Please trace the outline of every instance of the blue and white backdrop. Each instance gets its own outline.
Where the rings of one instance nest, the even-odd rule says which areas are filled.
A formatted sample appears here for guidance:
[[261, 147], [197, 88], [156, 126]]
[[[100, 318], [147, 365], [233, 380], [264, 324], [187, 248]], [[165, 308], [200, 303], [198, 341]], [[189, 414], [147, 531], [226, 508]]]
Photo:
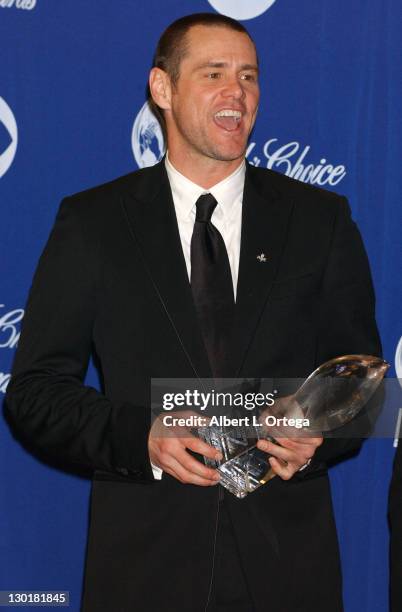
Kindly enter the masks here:
[[[135, 0], [0, 0], [0, 238], [1, 260], [0, 327], [0, 397], [5, 393], [33, 271], [53, 222], [60, 198], [159, 160], [164, 148], [162, 135], [144, 103], [147, 75], [159, 33], [174, 19], [190, 12], [218, 11], [244, 21], [257, 43], [262, 67], [260, 115], [248, 149], [248, 159], [255, 165], [268, 167], [302, 180], [347, 195], [365, 240], [377, 294], [377, 317], [383, 341], [385, 358], [402, 374], [402, 369], [401, 312], [401, 139], [402, 57], [401, 46], [402, 4], [397, 0], [305, 0], [296, 3], [283, 0]], [[88, 513], [89, 483], [46, 466], [28, 454], [13, 440], [3, 420], [0, 424], [0, 589], [70, 590], [71, 610], [79, 610]], [[384, 612], [387, 608], [387, 546], [386, 500], [393, 454], [392, 440], [369, 440], [358, 457], [332, 470], [331, 475], [343, 563], [346, 612]]]

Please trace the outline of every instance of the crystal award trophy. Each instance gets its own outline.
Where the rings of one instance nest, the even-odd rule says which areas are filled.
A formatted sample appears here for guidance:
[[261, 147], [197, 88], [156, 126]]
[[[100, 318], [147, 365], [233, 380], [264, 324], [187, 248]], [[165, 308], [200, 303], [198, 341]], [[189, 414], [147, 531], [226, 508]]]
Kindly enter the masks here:
[[[323, 432], [329, 432], [337, 429], [354, 418], [378, 388], [389, 366], [385, 361], [377, 357], [366, 355], [346, 355], [329, 360], [313, 371], [295, 393], [279, 399], [272, 407], [264, 411], [276, 420], [292, 419], [310, 423], [307, 428], [298, 430], [301, 435], [314, 435], [321, 436]], [[208, 466], [217, 468], [220, 473], [220, 484], [239, 498], [244, 498], [248, 493], [252, 492], [275, 476], [268, 461], [270, 455], [255, 447], [260, 437], [279, 444], [281, 439], [275, 438], [275, 429], [262, 426], [237, 427], [230, 425], [220, 426], [207, 426], [198, 428], [198, 435], [221, 452], [223, 457], [220, 462], [205, 458], [205, 462]], [[287, 437], [287, 433], [282, 430], [281, 437]]]

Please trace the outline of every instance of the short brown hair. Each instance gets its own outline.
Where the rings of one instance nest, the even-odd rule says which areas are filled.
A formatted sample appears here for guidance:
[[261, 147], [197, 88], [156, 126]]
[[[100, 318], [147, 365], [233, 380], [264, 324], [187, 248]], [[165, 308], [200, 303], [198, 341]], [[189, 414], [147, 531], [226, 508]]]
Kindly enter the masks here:
[[[193, 27], [198, 25], [216, 27], [225, 27], [246, 34], [254, 45], [255, 44], [247, 29], [239, 22], [227, 16], [215, 13], [195, 13], [180, 18], [169, 25], [162, 34], [157, 45], [153, 61], [153, 67], [157, 67], [165, 71], [169, 76], [174, 86], [179, 78], [180, 70], [180, 64], [182, 60], [188, 52], [187, 32]], [[154, 113], [159, 120], [163, 128], [165, 127], [163, 113], [152, 99], [149, 88], [148, 89], [148, 101]]]
[[168, 73], [174, 85], [178, 81], [181, 60], [185, 57], [188, 51], [186, 36], [190, 28], [199, 25], [217, 27], [225, 27], [246, 34], [254, 44], [254, 42], [246, 28], [239, 22], [227, 16], [214, 13], [194, 13], [178, 19], [168, 26], [162, 34], [157, 45], [153, 61], [153, 67], [157, 67]]

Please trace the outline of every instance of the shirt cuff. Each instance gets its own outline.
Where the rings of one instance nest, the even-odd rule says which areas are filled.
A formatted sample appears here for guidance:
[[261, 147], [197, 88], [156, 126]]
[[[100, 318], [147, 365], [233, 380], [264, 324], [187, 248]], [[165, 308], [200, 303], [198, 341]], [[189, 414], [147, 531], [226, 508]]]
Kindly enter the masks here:
[[155, 480], [161, 480], [162, 478], [163, 470], [151, 462], [151, 464], [153, 475]]
[[309, 466], [312, 460], [311, 457], [304, 465], [299, 468], [298, 472], [301, 472], [302, 471]]

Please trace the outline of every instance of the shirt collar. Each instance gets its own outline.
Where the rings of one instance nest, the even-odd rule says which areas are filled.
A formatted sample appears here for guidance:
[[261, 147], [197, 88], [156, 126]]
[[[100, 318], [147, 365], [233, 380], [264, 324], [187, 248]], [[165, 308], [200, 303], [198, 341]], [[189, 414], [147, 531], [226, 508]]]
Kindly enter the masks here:
[[165, 165], [173, 195], [177, 216], [184, 220], [188, 220], [192, 214], [195, 215], [195, 204], [200, 195], [210, 193], [214, 196], [218, 203], [216, 213], [228, 220], [233, 215], [235, 202], [241, 202], [244, 186], [246, 167], [245, 160], [236, 168], [234, 172], [224, 179], [208, 189], [202, 187], [193, 182], [178, 171], [169, 160], [168, 154], [166, 152]]

